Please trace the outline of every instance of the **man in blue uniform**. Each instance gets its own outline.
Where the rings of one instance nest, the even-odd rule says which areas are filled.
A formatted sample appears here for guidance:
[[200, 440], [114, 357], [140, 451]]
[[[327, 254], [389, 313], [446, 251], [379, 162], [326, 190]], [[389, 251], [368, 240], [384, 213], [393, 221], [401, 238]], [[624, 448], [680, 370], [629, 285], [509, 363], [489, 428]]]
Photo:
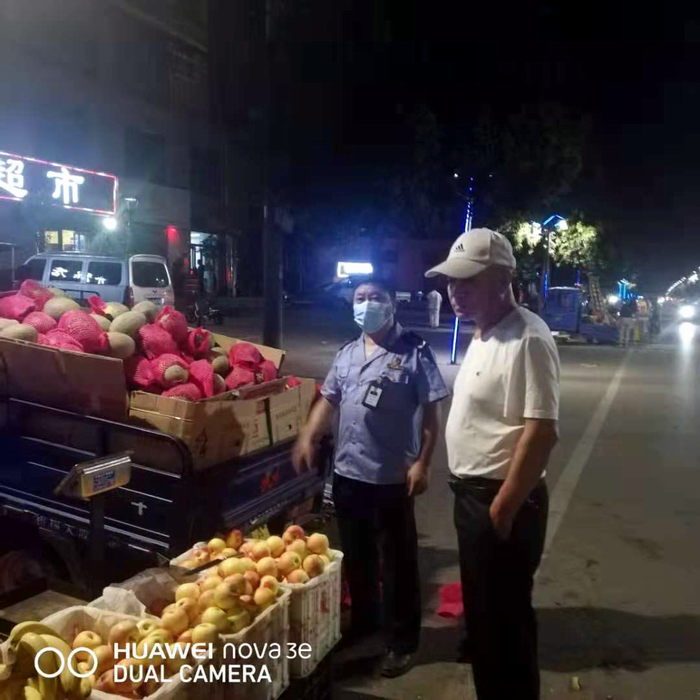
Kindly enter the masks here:
[[417, 334], [404, 331], [395, 319], [394, 293], [383, 282], [372, 280], [361, 283], [355, 290], [353, 310], [356, 323], [364, 331], [360, 337], [340, 348], [317, 401], [300, 435], [294, 453], [295, 466], [300, 470], [313, 464], [320, 439], [330, 429], [334, 416], [338, 417], [333, 494], [352, 601], [353, 636], [369, 635], [379, 628], [382, 615], [387, 649], [381, 668], [383, 676], [396, 677], [410, 670], [418, 647], [421, 622], [421, 605], [414, 498], [427, 490], [430, 465], [439, 429], [437, 403], [449, 395], [432, 351]]

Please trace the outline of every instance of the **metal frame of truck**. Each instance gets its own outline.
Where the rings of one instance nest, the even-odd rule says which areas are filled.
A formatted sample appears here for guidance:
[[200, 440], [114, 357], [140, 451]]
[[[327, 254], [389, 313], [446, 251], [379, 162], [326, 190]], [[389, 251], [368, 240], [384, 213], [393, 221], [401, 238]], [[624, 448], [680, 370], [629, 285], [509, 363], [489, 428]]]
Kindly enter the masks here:
[[325, 451], [317, 470], [297, 476], [290, 461], [293, 439], [196, 473], [189, 452], [183, 441], [158, 431], [71, 412], [12, 398], [0, 404], [5, 413], [0, 440], [0, 531], [10, 527], [13, 536], [3, 538], [5, 545], [15, 542], [31, 542], [65, 568], [64, 575], [77, 584], [85, 584], [90, 515], [88, 503], [54, 496], [54, 489], [75, 463], [126, 450], [133, 450], [131, 483], [105, 494], [106, 565], [103, 582], [121, 580], [146, 567], [156, 565], [188, 549], [195, 541], [205, 540], [223, 529], [238, 527], [245, 530], [273, 520], [279, 524], [294, 514], [294, 508], [313, 499], [320, 506], [325, 482], [330, 473], [329, 451]]

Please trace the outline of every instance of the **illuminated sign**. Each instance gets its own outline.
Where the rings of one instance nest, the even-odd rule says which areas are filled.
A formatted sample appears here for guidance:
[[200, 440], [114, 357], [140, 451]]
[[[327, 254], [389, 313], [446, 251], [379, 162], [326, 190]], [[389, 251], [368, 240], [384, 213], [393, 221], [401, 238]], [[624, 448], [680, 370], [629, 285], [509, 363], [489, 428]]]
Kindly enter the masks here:
[[371, 275], [373, 272], [373, 264], [366, 262], [338, 262], [337, 267], [337, 278], [346, 278], [352, 275]]
[[117, 179], [114, 175], [82, 169], [37, 159], [0, 152], [0, 199], [54, 206], [108, 215], [114, 215], [116, 211]]

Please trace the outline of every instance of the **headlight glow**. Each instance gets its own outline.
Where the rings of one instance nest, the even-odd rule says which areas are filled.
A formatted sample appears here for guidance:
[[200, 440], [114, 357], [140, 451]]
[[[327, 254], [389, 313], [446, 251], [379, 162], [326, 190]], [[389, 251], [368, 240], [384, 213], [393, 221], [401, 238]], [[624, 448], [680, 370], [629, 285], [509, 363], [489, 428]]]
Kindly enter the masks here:
[[689, 305], [685, 305], [680, 307], [678, 312], [679, 316], [683, 319], [690, 319], [695, 317], [696, 313], [696, 307]]

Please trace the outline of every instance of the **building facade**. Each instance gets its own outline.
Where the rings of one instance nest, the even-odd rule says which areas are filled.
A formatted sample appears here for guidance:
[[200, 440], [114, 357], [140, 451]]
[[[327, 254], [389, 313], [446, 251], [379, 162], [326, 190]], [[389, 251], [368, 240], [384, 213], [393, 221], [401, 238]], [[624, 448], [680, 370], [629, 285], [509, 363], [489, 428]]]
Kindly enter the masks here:
[[[192, 268], [204, 263], [211, 292], [226, 290], [226, 240], [230, 224], [225, 208], [224, 185], [225, 140], [212, 115], [209, 70], [209, 6], [207, 0], [63, 0], [60, 4], [49, 0], [5, 0], [0, 11], [0, 57], [4, 68], [0, 104], [0, 152], [56, 164], [67, 164], [92, 173], [113, 175], [118, 179], [113, 212], [95, 207], [76, 208], [69, 191], [67, 208], [62, 197], [32, 193], [20, 198], [8, 196], [9, 177], [24, 166], [0, 161], [0, 242], [16, 244], [18, 262], [39, 250], [91, 251], [123, 255], [128, 244], [131, 251], [166, 255], [171, 263], [186, 258]], [[116, 217], [117, 227], [110, 231], [103, 223], [107, 217]], [[43, 174], [35, 164], [35, 178]], [[80, 170], [66, 172], [80, 178]], [[85, 196], [81, 183], [78, 198]]]

